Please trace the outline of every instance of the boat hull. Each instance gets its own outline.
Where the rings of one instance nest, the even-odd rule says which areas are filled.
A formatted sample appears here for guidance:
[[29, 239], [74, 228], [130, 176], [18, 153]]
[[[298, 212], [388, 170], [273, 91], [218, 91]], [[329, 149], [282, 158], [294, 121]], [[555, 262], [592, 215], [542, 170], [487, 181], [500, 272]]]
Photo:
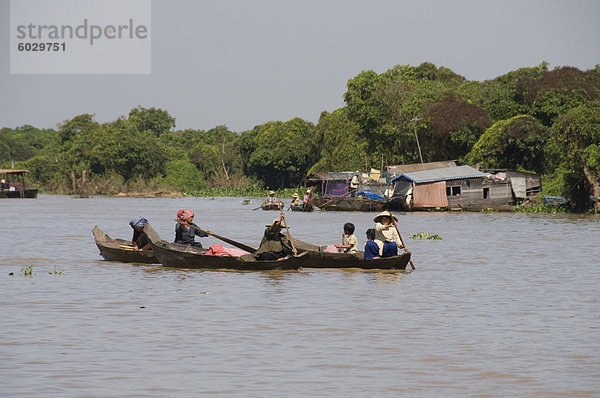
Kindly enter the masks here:
[[379, 212], [387, 209], [388, 201], [377, 199], [373, 199], [353, 197], [322, 197], [315, 200], [314, 205], [324, 211], [354, 211], [375, 212]]
[[315, 208], [311, 205], [305, 207], [302, 205], [292, 205], [290, 207], [292, 211], [303, 212], [312, 212], [314, 209]]
[[32, 188], [22, 190], [16, 190], [12, 191], [8, 190], [4, 190], [0, 191], [0, 198], [15, 199], [21, 198], [29, 199], [33, 199], [37, 198], [38, 193], [38, 189]]
[[100, 254], [105, 260], [132, 263], [158, 264], [159, 262], [152, 250], [144, 250], [140, 251], [123, 249], [119, 246], [130, 246], [132, 242], [121, 239], [113, 239], [102, 231], [97, 225], [92, 231], [96, 244], [100, 252]]
[[307, 255], [304, 258], [304, 268], [348, 268], [371, 269], [405, 270], [411, 256], [411, 252], [405, 252], [398, 256], [367, 260], [364, 259], [364, 254], [360, 252], [355, 254], [341, 253], [334, 253], [311, 251], [306, 251]]
[[253, 271], [278, 270], [297, 270], [302, 266], [304, 255], [287, 258], [281, 261], [257, 261], [252, 254], [240, 256], [222, 256], [206, 254], [206, 250], [188, 245], [183, 245], [174, 243], [170, 243], [160, 239], [158, 233], [148, 224], [143, 228], [148, 236], [154, 253], [161, 264], [166, 267], [186, 268], [220, 270], [218, 269]]
[[264, 204], [264, 202], [261, 206], [262, 210], [279, 210], [283, 209], [283, 203], [268, 204]]

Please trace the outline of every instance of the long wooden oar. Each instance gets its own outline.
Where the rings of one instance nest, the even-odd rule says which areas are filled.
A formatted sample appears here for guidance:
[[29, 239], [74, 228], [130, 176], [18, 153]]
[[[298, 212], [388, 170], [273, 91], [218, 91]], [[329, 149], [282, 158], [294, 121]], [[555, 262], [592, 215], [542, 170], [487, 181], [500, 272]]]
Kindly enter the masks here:
[[[408, 252], [408, 250], [402, 238], [396, 223], [392, 214], [391, 219], [393, 224], [398, 234], [399, 238], [401, 242], [405, 252]], [[409, 259], [409, 262], [411, 266], [412, 270], [415, 270], [415, 267], [413, 262], [412, 259]]]
[[294, 245], [293, 240], [290, 234], [286, 219], [283, 217], [284, 226], [285, 226], [288, 238], [289, 241], [292, 247], [293, 252], [297, 254], [297, 250], [296, 250]]
[[[188, 226], [205, 233], [232, 245], [237, 247], [250, 253], [253, 253], [257, 251], [257, 249], [251, 247], [246, 245], [221, 236], [214, 233], [208, 234], [208, 231], [206, 231], [193, 225], [188, 225]], [[178, 220], [174, 220], [178, 222], [180, 221]]]

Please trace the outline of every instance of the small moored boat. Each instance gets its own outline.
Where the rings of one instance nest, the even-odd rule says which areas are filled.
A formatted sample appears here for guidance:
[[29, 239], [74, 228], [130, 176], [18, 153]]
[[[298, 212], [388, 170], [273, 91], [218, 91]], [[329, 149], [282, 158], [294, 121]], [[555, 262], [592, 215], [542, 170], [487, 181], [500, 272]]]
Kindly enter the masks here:
[[298, 205], [291, 205], [290, 207], [291, 211], [306, 212], [312, 212], [314, 209], [313, 205], [309, 205], [305, 206], [300, 204]]
[[[6, 170], [0, 170], [0, 177], [3, 181], [0, 187], [0, 198], [28, 198], [30, 199], [37, 198], [38, 192], [38, 188], [27, 188], [25, 184], [25, 176], [30, 172], [27, 170], [4, 169]], [[7, 178], [9, 181], [5, 182]]]
[[251, 270], [255, 271], [272, 270], [297, 270], [302, 266], [304, 254], [297, 256], [289, 257], [284, 260], [278, 261], [257, 261], [252, 254], [247, 254], [239, 256], [224, 256], [207, 254], [208, 249], [198, 248], [193, 246], [171, 243], [161, 240], [159, 235], [149, 224], [145, 224], [144, 229], [150, 241], [153, 250], [157, 258], [162, 265], [168, 267], [210, 269]]
[[272, 204], [266, 203], [261, 204], [261, 208], [264, 210], [279, 210], [283, 209], [283, 205], [284, 206], [282, 202], [278, 202], [274, 203], [270, 203]]
[[106, 260], [113, 261], [139, 263], [154, 264], [159, 262], [152, 250], [136, 250], [131, 246], [131, 242], [123, 239], [113, 239], [102, 231], [101, 228], [96, 225], [92, 231], [97, 246], [100, 251], [100, 255]]

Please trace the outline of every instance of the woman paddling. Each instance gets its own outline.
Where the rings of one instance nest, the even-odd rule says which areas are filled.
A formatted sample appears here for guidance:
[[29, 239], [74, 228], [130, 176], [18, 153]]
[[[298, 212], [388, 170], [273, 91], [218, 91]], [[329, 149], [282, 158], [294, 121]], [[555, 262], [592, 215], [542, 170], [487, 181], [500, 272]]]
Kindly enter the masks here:
[[194, 213], [191, 209], [182, 209], [177, 212], [177, 222], [175, 228], [175, 243], [184, 244], [202, 248], [202, 244], [199, 242], [195, 242], [195, 236], [206, 237], [213, 234], [211, 231], [202, 231], [197, 225], [193, 223]]

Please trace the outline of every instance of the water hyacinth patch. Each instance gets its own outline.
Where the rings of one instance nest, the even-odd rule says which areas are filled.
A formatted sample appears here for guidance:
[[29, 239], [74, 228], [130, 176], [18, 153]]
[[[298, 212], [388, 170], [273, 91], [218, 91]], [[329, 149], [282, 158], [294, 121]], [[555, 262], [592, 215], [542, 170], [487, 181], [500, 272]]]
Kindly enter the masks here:
[[431, 234], [428, 232], [421, 232], [419, 233], [414, 235], [409, 238], [411, 239], [430, 240], [442, 240], [442, 237], [439, 235], [435, 234]]

